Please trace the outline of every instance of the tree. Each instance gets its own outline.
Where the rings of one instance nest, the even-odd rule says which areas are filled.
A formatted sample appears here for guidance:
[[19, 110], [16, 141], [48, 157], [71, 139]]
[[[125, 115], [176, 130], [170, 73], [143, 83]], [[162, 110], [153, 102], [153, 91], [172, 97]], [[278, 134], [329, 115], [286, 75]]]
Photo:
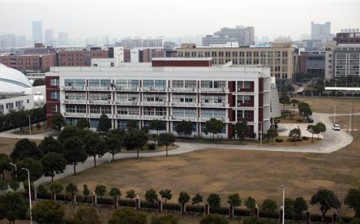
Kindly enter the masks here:
[[54, 200], [56, 200], [56, 195], [62, 192], [64, 188], [62, 184], [58, 182], [55, 182], [51, 183], [51, 184], [49, 188], [51, 193]]
[[320, 122], [317, 122], [315, 126], [317, 127], [318, 131], [317, 135], [318, 134], [319, 134], [323, 132], [326, 132], [326, 125], [324, 123]]
[[33, 209], [32, 212], [34, 221], [35, 221], [39, 224], [50, 224], [48, 223], [55, 224], [59, 224], [63, 223], [63, 218], [65, 214], [64, 207], [60, 204], [54, 201], [40, 201], [35, 204]]
[[272, 142], [274, 138], [278, 136], [278, 132], [277, 129], [273, 128], [271, 128], [267, 130], [267, 135], [270, 141], [270, 138]]
[[17, 191], [20, 187], [20, 186], [19, 182], [15, 181], [11, 181], [10, 183], [9, 181], [9, 185], [11, 189], [15, 192], [17, 192]]
[[299, 113], [306, 117], [310, 115], [312, 115], [312, 111], [309, 104], [304, 102], [299, 102], [298, 105], [298, 109]]
[[150, 224], [177, 224], [179, 223], [178, 218], [177, 218], [172, 214], [167, 214], [163, 215], [155, 215], [151, 217], [151, 221]]
[[183, 214], [185, 211], [185, 204], [189, 202], [190, 198], [189, 194], [186, 192], [180, 192], [179, 196], [178, 201], [181, 205], [181, 210]]
[[295, 202], [296, 201], [290, 198], [285, 198], [284, 203], [285, 201], [285, 214], [286, 216], [293, 217], [295, 213], [294, 208]]
[[15, 145], [15, 147], [11, 153], [10, 156], [13, 162], [14, 161], [21, 160], [27, 157], [30, 157], [37, 160], [41, 158], [42, 157], [42, 153], [41, 152], [34, 142], [30, 141], [29, 140], [25, 138], [18, 141], [17, 142]]
[[322, 214], [322, 217], [323, 221], [327, 212], [330, 208], [338, 209], [340, 206], [340, 202], [338, 198], [333, 191], [332, 191], [325, 189], [319, 189], [318, 192], [313, 195], [310, 202], [311, 205], [318, 205]]
[[121, 148], [123, 144], [123, 140], [125, 133], [125, 131], [123, 130], [112, 130], [108, 132], [107, 132], [105, 137], [104, 137], [107, 149], [108, 149], [112, 156], [112, 160], [114, 161], [114, 155], [120, 152], [121, 152]]
[[247, 121], [243, 120], [245, 121], [240, 122], [242, 123], [237, 122], [234, 126], [234, 131], [237, 137], [239, 137], [241, 142], [242, 142], [245, 137], [246, 134], [249, 130], [249, 126], [247, 125]]
[[279, 99], [279, 101], [282, 105], [283, 103], [283, 110], [285, 110], [285, 105], [289, 105], [290, 103], [290, 97], [287, 95], [282, 95]]
[[158, 196], [157, 192], [153, 189], [149, 189], [151, 190], [146, 191], [145, 196], [146, 201], [150, 203], [154, 203], [158, 201]]
[[313, 135], [316, 134], [320, 133], [318, 127], [315, 125], [308, 125], [307, 127], [307, 131], [311, 133], [312, 135], [312, 141], [311, 141], [313, 144]]
[[164, 130], [166, 130], [166, 123], [160, 120], [156, 119], [154, 121], [153, 119], [150, 123], [149, 128], [151, 130], [156, 130], [157, 134], [158, 135], [159, 135], [159, 131]]
[[121, 195], [121, 191], [117, 188], [111, 188], [110, 192], [109, 193], [110, 195], [113, 199], [114, 207], [117, 208], [118, 206], [118, 199], [119, 199]]
[[356, 189], [355, 188], [351, 188], [347, 193], [343, 202], [355, 211], [355, 216], [358, 218], [360, 218], [360, 188]]
[[48, 176], [51, 177], [51, 181], [53, 182], [53, 181], [55, 174], [63, 173], [66, 167], [67, 163], [67, 162], [63, 155], [58, 153], [52, 152], [45, 154], [41, 160], [41, 162], [44, 168], [44, 176]]
[[21, 194], [13, 192], [9, 192], [4, 195], [0, 195], [0, 220], [5, 218], [10, 222], [8, 223], [13, 223], [15, 224], [16, 219], [22, 219], [26, 217], [27, 209], [27, 205], [28, 205], [26, 201]]
[[298, 100], [294, 99], [292, 99], [290, 103], [291, 103], [294, 108], [295, 108], [295, 106], [300, 102]]
[[148, 139], [148, 135], [145, 134], [142, 130], [136, 129], [129, 129], [126, 133], [123, 140], [124, 145], [128, 150], [132, 150], [136, 149], [137, 151], [137, 158], [139, 158], [139, 150], [147, 143]]
[[208, 203], [210, 207], [217, 208], [221, 207], [220, 206], [220, 199], [221, 201], [219, 194], [217, 194], [213, 193], [209, 195], [207, 199], [207, 203]]
[[173, 134], [169, 133], [163, 133], [158, 136], [158, 143], [161, 145], [165, 145], [166, 149], [166, 156], [168, 156], [168, 146], [173, 144], [175, 141], [175, 136]]
[[30, 173], [30, 177], [31, 181], [35, 181], [37, 180], [44, 174], [43, 169], [44, 169], [40, 161], [30, 158], [26, 158], [16, 163], [18, 171], [17, 172], [17, 180], [22, 181], [26, 181], [28, 180], [28, 176], [26, 171], [21, 168], [24, 168], [29, 169]]
[[71, 196], [71, 200], [74, 205], [76, 201], [76, 195], [78, 191], [77, 185], [76, 185], [73, 183], [69, 183], [66, 187], [66, 193], [70, 195]]
[[74, 215], [74, 223], [79, 224], [101, 224], [100, 219], [98, 213], [94, 208], [86, 206], [87, 207], [81, 207], [77, 209]]
[[159, 193], [162, 199], [163, 197], [165, 200], [165, 205], [167, 202], [167, 200], [171, 200], [172, 196], [171, 190], [167, 189], [163, 189], [165, 190], [160, 190]]
[[269, 199], [265, 199], [262, 204], [262, 210], [269, 213], [275, 213], [278, 207], [276, 201]]
[[175, 130], [179, 136], [183, 136], [184, 137], [190, 136], [192, 133], [192, 125], [191, 121], [187, 121], [183, 120], [181, 121], [176, 123], [176, 127]]
[[74, 175], [76, 175], [76, 166], [78, 162], [84, 162], [87, 158], [87, 154], [84, 148], [84, 145], [82, 139], [79, 137], [71, 137], [71, 138], [67, 140], [64, 144], [64, 157], [67, 161], [68, 164], [72, 164], [73, 165]]
[[66, 126], [60, 133], [58, 137], [58, 141], [63, 144], [68, 140], [71, 138], [76, 137], [83, 139], [84, 131], [75, 126]]
[[228, 197], [228, 201], [227, 201], [231, 207], [237, 207], [241, 205], [241, 201], [240, 196], [238, 193], [233, 193], [235, 194], [230, 194]]
[[256, 200], [254, 198], [250, 197], [248, 197], [245, 201], [245, 205], [247, 208], [248, 209], [252, 211], [255, 210], [256, 206]]
[[17, 112], [16, 117], [16, 125], [21, 128], [20, 129], [21, 131], [23, 127], [28, 125], [28, 118], [27, 114], [28, 115], [26, 111], [22, 110], [21, 110]]
[[131, 189], [131, 190], [126, 191], [126, 198], [131, 199], [129, 200], [133, 200], [136, 196], [135, 191]]
[[304, 198], [302, 197], [298, 197], [295, 199], [294, 206], [294, 210], [295, 214], [300, 215], [308, 209], [308, 205]]
[[217, 215], [208, 215], [204, 217], [203, 217], [200, 222], [200, 224], [228, 224], [228, 222], [224, 217]]
[[224, 123], [220, 120], [215, 119], [217, 118], [211, 118], [210, 120], [206, 121], [205, 126], [205, 134], [212, 133], [213, 137], [213, 142], [215, 139], [215, 134], [216, 134], [220, 133], [224, 126]]
[[96, 197], [97, 196], [99, 196], [101, 200], [103, 197], [103, 195], [104, 197], [107, 191], [107, 190], [105, 185], [96, 185], [95, 190]]
[[97, 164], [96, 162], [96, 158], [97, 156], [102, 157], [107, 151], [105, 140], [98, 134], [93, 132], [89, 131], [86, 135], [84, 139], [84, 147], [86, 152], [88, 156], [92, 156], [94, 161], [94, 166], [95, 168]]
[[76, 125], [78, 128], [83, 130], [86, 129], [90, 128], [90, 122], [85, 118], [81, 118], [77, 120], [77, 124]]
[[87, 201], [88, 201], [89, 196], [90, 194], [90, 190], [88, 188], [87, 184], [84, 184], [83, 187], [83, 191], [82, 192], [84, 196], [84, 200]]
[[6, 170], [11, 170], [12, 166], [11, 168], [10, 161], [10, 157], [8, 155], [1, 153], [0, 154], [0, 171], [2, 175], [2, 178], [0, 180], [4, 180], [5, 179], [4, 172]]
[[105, 133], [111, 129], [112, 125], [111, 126], [111, 121], [105, 113], [103, 113], [100, 117], [98, 126], [97, 130], [101, 132], [104, 132]]
[[197, 204], [198, 210], [199, 212], [199, 207], [201, 202], [203, 202], [203, 198], [198, 192], [192, 199], [192, 205]]
[[38, 79], [35, 79], [32, 85], [35, 87], [36, 86], [40, 86], [45, 85], [45, 79], [41, 78], [36, 78]]
[[50, 152], [58, 153], [62, 154], [63, 152], [62, 145], [58, 140], [51, 136], [46, 136], [41, 142], [38, 147], [40, 147], [39, 148], [43, 154], [46, 154]]
[[128, 208], [120, 210], [118, 210], [114, 211], [111, 216], [108, 222], [108, 224], [147, 224], [147, 219], [145, 215], [141, 213], [138, 213], [132, 209]]
[[3, 193], [8, 190], [8, 182], [6, 181], [0, 181], [0, 192]]
[[301, 132], [300, 128], [295, 128], [291, 130], [290, 129], [289, 136], [290, 141], [294, 142], [294, 146], [297, 140], [298, 142], [301, 138]]
[[58, 131], [60, 131], [62, 127], [66, 125], [65, 119], [61, 113], [54, 113], [51, 118], [51, 127], [54, 129]]

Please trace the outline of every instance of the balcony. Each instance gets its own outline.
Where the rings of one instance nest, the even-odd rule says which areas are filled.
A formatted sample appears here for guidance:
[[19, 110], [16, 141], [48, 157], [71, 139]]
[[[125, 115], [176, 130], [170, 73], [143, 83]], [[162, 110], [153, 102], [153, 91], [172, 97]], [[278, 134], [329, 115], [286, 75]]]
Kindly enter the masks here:
[[83, 99], [85, 100], [70, 100], [66, 99], [68, 100], [62, 100], [61, 103], [66, 104], [87, 104], [87, 100]]
[[140, 115], [136, 115], [122, 114], [116, 114], [116, 118], [121, 119], [123, 119], [128, 120], [126, 119], [133, 120], [139, 120], [141, 119]]
[[112, 89], [112, 87], [110, 86], [92, 86], [90, 87], [91, 86], [87, 87], [87, 90], [90, 91], [111, 91]]
[[197, 107], [198, 104], [194, 102], [195, 103], [183, 102], [172, 102], [171, 101], [170, 106], [177, 107]]
[[[91, 118], [101, 118], [99, 117], [103, 114], [101, 113], [90, 113], [88, 117]], [[114, 116], [111, 114], [106, 114], [109, 119], [112, 119]]]
[[195, 93], [199, 90], [196, 88], [170, 88], [169, 91], [175, 93]]
[[140, 102], [136, 101], [116, 101], [116, 105], [120, 105], [135, 106], [139, 106], [140, 104]]
[[229, 89], [227, 88], [202, 88], [198, 90], [200, 91], [198, 92], [203, 93], [229, 93]]
[[141, 118], [144, 120], [156, 120], [154, 119], [161, 120], [168, 120], [168, 117], [165, 115], [143, 115]]
[[196, 117], [192, 117], [176, 116], [172, 115], [170, 118], [171, 120], [176, 121], [183, 121], [181, 120], [196, 122], [198, 121], [198, 118]]
[[141, 102], [141, 105], [144, 106], [165, 106], [167, 105], [166, 101], [156, 101], [158, 102], [150, 101], [145, 101]]
[[140, 88], [136, 86], [134, 87], [116, 87], [116, 91], [119, 92], [138, 92]]
[[112, 102], [112, 100], [96, 100], [90, 99], [89, 102], [89, 104], [100, 105], [110, 105]]
[[84, 91], [87, 89], [83, 86], [64, 86], [60, 88], [62, 89], [60, 90], [69, 91]]
[[142, 90], [140, 91], [145, 92], [166, 92], [167, 88], [163, 87], [144, 87], [140, 89]]
[[69, 112], [65, 112], [64, 115], [66, 117], [71, 117], [82, 118], [86, 118], [87, 116], [87, 114], [85, 113], [81, 113]]
[[199, 106], [207, 108], [229, 108], [229, 104], [224, 102], [225, 103], [203, 103], [199, 104]]

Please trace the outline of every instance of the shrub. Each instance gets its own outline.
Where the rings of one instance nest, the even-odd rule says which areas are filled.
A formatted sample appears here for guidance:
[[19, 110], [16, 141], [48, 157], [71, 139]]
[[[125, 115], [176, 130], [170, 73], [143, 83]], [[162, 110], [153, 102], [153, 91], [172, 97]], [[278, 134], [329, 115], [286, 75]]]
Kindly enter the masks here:
[[276, 138], [275, 141], [279, 143], [283, 142], [283, 139]]
[[303, 140], [308, 140], [308, 137], [307, 136], [303, 136], [302, 139]]
[[298, 119], [296, 120], [298, 123], [302, 123], [304, 121], [302, 119]]
[[149, 150], [155, 150], [156, 149], [156, 145], [153, 143], [148, 143], [147, 146]]

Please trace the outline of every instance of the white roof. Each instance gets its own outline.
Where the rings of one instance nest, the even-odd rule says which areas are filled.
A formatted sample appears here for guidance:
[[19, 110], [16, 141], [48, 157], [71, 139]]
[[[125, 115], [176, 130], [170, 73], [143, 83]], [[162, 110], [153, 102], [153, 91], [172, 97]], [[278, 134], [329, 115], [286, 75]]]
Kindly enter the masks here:
[[26, 76], [22, 73], [16, 69], [10, 68], [2, 64], [0, 64], [0, 93], [5, 93], [9, 94], [18, 93], [25, 93], [25, 94], [30, 91], [32, 86], [30, 82]]

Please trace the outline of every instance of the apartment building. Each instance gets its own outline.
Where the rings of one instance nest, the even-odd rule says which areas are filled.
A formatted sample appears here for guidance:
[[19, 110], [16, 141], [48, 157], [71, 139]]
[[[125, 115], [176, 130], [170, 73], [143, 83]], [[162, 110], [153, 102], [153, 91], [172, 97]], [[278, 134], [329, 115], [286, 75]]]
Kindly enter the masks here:
[[69, 125], [76, 125], [78, 118], [87, 118], [90, 122], [91, 128], [97, 128], [100, 116], [104, 113], [111, 119], [112, 128], [126, 128], [129, 120], [136, 120], [139, 127], [147, 127], [153, 119], [162, 120], [166, 125], [166, 131], [176, 134], [176, 124], [182, 120], [191, 121], [193, 126], [193, 135], [201, 135], [208, 137], [204, 132], [205, 122], [211, 118], [221, 119], [225, 125], [219, 137], [232, 139], [234, 134], [233, 126], [236, 122], [247, 121], [250, 127], [249, 136], [254, 132], [257, 137], [262, 130], [266, 131], [270, 128], [271, 118], [270, 104], [271, 98], [271, 84], [270, 69], [262, 66], [211, 66], [211, 58], [161, 58], [152, 60], [153, 65], [129, 67], [74, 67], [70, 68], [60, 67], [51, 68], [50, 72], [46, 73], [47, 117], [49, 123], [54, 112], [61, 112]]
[[57, 56], [57, 65], [60, 66], [91, 66], [91, 59], [94, 58], [108, 58], [108, 50], [104, 50], [96, 48], [97, 49], [92, 49], [86, 50], [88, 49], [80, 50], [76, 50], [66, 49], [58, 51]]
[[283, 43], [275, 43], [268, 47], [198, 47], [194, 44], [182, 44], [180, 48], [177, 48], [177, 57], [195, 57], [199, 58], [206, 57], [211, 57], [213, 65], [222, 65], [230, 62], [232, 65], [262, 65], [270, 68], [271, 76], [276, 78], [277, 84], [281, 85], [288, 82], [292, 78], [293, 72], [293, 49], [291, 44]]
[[0, 62], [8, 67], [9, 67], [20, 70], [30, 70], [43, 71], [43, 72], [47, 71], [51, 68], [49, 67], [55, 66], [55, 55], [53, 54], [40, 54], [42, 55], [34, 54], [20, 54], [22, 55], [14, 54], [8, 54], [4, 55], [0, 55]]
[[360, 44], [338, 44], [334, 41], [329, 41], [331, 42], [327, 42], [326, 53], [325, 76], [326, 79], [336, 78], [337, 77], [356, 76], [360, 76]]

